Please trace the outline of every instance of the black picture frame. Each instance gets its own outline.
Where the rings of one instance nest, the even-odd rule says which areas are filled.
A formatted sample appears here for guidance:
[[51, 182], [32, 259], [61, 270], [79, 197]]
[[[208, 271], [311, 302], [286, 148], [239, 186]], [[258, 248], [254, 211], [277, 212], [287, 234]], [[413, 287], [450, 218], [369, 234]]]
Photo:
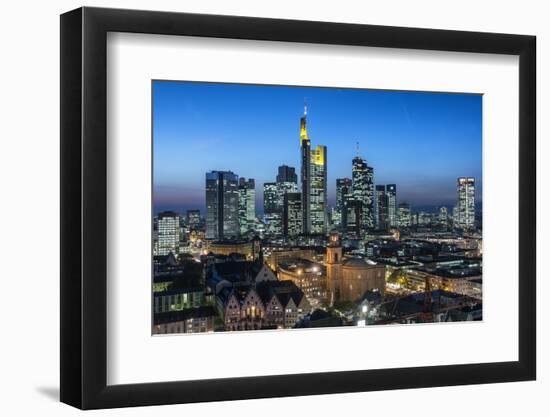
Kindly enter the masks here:
[[[536, 114], [536, 38], [531, 36], [394, 27], [163, 12], [93, 8], [84, 7], [61, 15], [61, 310], [61, 401], [79, 408], [88, 409], [276, 397], [533, 380], [536, 376]], [[107, 288], [106, 260], [107, 256], [107, 180], [106, 42], [108, 32], [121, 32], [312, 43], [515, 55], [519, 56], [519, 293], [519, 361], [508, 362], [351, 371], [119, 385], [107, 386], [107, 314], [106, 310]]]

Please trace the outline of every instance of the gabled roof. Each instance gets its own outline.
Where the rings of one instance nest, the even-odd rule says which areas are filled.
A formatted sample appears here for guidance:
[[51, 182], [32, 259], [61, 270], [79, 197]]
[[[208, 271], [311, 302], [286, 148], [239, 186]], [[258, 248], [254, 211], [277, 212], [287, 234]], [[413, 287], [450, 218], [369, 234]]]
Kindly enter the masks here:
[[256, 287], [258, 294], [264, 303], [265, 304], [269, 303], [274, 295], [278, 300], [279, 302], [285, 309], [291, 301], [298, 307], [304, 297], [303, 291], [292, 281], [288, 280], [289, 281], [264, 281], [257, 284]]

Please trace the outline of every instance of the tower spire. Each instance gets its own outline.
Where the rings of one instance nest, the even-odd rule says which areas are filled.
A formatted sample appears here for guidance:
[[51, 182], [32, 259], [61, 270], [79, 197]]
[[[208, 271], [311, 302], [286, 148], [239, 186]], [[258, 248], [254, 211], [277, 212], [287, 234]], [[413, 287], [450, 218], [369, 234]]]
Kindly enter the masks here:
[[359, 147], [359, 141], [356, 141], [356, 156], [358, 157], [360, 156]]
[[307, 113], [307, 105], [306, 98], [304, 98], [304, 113], [300, 120], [300, 143], [307, 142], [309, 141], [306, 125]]

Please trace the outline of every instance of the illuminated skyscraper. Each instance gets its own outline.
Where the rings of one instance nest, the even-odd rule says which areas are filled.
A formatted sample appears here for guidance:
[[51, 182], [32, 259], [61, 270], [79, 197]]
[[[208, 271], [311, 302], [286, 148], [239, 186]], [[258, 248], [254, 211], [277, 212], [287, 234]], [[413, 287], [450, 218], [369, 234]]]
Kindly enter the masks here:
[[311, 204], [310, 213], [311, 219], [310, 230], [312, 234], [326, 234], [327, 230], [327, 147], [319, 145], [311, 151], [311, 191], [310, 204]]
[[362, 234], [361, 223], [362, 212], [363, 206], [361, 201], [357, 200], [353, 194], [346, 194], [344, 197], [344, 206], [342, 212], [342, 229], [344, 232], [352, 234], [358, 237]]
[[448, 224], [448, 211], [447, 207], [443, 206], [441, 206], [439, 210], [438, 221], [439, 225], [446, 228]]
[[459, 177], [457, 180], [457, 194], [458, 200], [457, 204], [458, 210], [457, 214], [458, 218], [457, 227], [463, 229], [470, 229], [475, 227], [475, 178], [471, 177]]
[[156, 250], [156, 255], [168, 255], [170, 252], [174, 255], [178, 255], [179, 251], [179, 242], [180, 232], [179, 234], [180, 219], [177, 213], [170, 211], [160, 212], [158, 216], [158, 230]]
[[364, 160], [357, 155], [352, 162], [352, 186], [354, 199], [360, 202], [361, 208], [360, 229], [362, 233], [375, 227], [374, 198], [374, 172], [373, 168], [368, 166], [366, 160]]
[[388, 208], [388, 196], [386, 192], [386, 186], [382, 185], [375, 185], [376, 205], [376, 227], [381, 230], [385, 230], [389, 227]]
[[216, 239], [233, 238], [239, 236], [240, 232], [239, 219], [239, 201], [238, 176], [230, 171], [213, 171], [206, 174], [206, 239]]
[[344, 216], [344, 201], [346, 196], [352, 192], [352, 180], [349, 178], [340, 178], [336, 180], [336, 213], [338, 217], [339, 223], [336, 224], [342, 228], [344, 224], [342, 220]]
[[397, 207], [396, 188], [396, 184], [387, 184], [386, 187], [387, 204], [388, 210], [388, 219], [389, 227], [398, 227]]
[[278, 184], [274, 182], [264, 183], [264, 220], [267, 225], [266, 231], [270, 234], [277, 235], [282, 234], [282, 207], [281, 196]]
[[307, 106], [304, 106], [304, 113], [300, 121], [301, 175], [302, 212], [303, 210], [302, 223], [303, 234], [324, 234], [327, 230], [327, 147], [319, 145], [312, 151], [310, 140], [307, 131]]
[[255, 222], [255, 183], [254, 179], [239, 178], [239, 217], [240, 233], [244, 234], [253, 229]]
[[301, 193], [293, 192], [289, 192], [284, 195], [283, 226], [283, 231], [285, 236], [296, 236], [302, 233], [302, 218]]
[[349, 178], [340, 178], [336, 180], [336, 206], [338, 209], [342, 209], [344, 205], [344, 199], [345, 195], [352, 193], [352, 180]]
[[187, 222], [188, 226], [192, 229], [196, 229], [200, 224], [201, 220], [200, 214], [200, 210], [187, 210], [186, 217]]
[[398, 226], [406, 228], [411, 226], [412, 221], [411, 216], [411, 211], [410, 206], [407, 202], [403, 202], [399, 204], [398, 209]]
[[302, 209], [303, 213], [302, 220], [302, 230], [303, 234], [310, 234], [311, 230], [310, 211], [311, 178], [311, 166], [310, 162], [311, 158], [311, 143], [308, 136], [306, 122], [307, 124], [307, 106], [304, 106], [304, 113], [300, 120], [300, 138], [301, 160], [301, 187]]

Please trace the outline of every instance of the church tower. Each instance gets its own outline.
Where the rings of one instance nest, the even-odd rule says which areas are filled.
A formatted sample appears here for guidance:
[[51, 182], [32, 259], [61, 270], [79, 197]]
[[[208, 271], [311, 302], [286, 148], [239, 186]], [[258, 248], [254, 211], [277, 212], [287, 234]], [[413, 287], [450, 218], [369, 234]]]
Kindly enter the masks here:
[[325, 261], [327, 277], [327, 289], [330, 301], [330, 305], [333, 305], [333, 302], [340, 299], [340, 285], [342, 273], [342, 248], [340, 240], [340, 236], [336, 233], [330, 233], [329, 240], [326, 250], [326, 257]]

